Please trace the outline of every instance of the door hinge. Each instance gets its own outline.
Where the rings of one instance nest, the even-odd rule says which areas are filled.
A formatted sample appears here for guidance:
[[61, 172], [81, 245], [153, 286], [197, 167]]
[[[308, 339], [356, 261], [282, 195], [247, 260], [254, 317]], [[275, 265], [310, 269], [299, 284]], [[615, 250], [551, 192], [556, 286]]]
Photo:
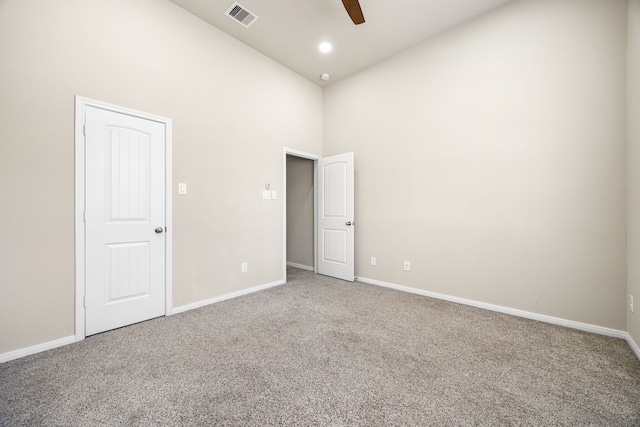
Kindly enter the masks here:
[[86, 211], [83, 211], [83, 222], [86, 222], [87, 220], [87, 218]]
[[83, 124], [83, 135], [86, 136], [86, 124]]
[[84, 296], [83, 299], [83, 304], [86, 309], [86, 296]]

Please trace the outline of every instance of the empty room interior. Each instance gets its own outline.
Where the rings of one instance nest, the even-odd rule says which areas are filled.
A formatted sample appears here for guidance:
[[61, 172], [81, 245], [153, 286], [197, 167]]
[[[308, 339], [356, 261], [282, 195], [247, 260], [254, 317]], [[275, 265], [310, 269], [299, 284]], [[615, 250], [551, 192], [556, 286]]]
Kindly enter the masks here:
[[[394, 19], [385, 19], [385, 1], [360, 0], [366, 23], [354, 25], [340, 0], [264, 2], [248, 0], [238, 2], [257, 17], [247, 28], [224, 15], [235, 2], [191, 0], [81, 1], [0, 0], [0, 372], [22, 361], [92, 342], [84, 293], [92, 271], [87, 254], [91, 244], [84, 228], [93, 218], [82, 209], [92, 194], [83, 185], [93, 171], [82, 149], [87, 134], [78, 111], [116, 107], [131, 115], [143, 112], [161, 125], [165, 141], [166, 218], [151, 237], [165, 239], [160, 321], [168, 321], [285, 289], [293, 282], [385, 293], [389, 307], [375, 305], [377, 311], [402, 312], [405, 293], [429, 305], [442, 300], [460, 307], [612, 340], [628, 354], [637, 385], [640, 368], [640, 0], [515, 0], [399, 1]], [[322, 272], [323, 242], [321, 180], [317, 175], [323, 161], [352, 152], [351, 254], [349, 278]], [[334, 425], [375, 424], [366, 418], [274, 418], [263, 424]], [[393, 328], [444, 328], [417, 315]], [[430, 33], [406, 38], [403, 47], [391, 47], [393, 40], [414, 28], [429, 28]], [[260, 425], [260, 419], [219, 419], [221, 423]], [[386, 418], [384, 424], [421, 424], [416, 421]], [[524, 418], [503, 418], [503, 425], [527, 423]], [[334, 44], [331, 52], [317, 51], [323, 40]], [[636, 409], [625, 419], [640, 422], [640, 410]], [[13, 392], [0, 384], [2, 399]], [[545, 340], [536, 339], [540, 351], [546, 351]]]

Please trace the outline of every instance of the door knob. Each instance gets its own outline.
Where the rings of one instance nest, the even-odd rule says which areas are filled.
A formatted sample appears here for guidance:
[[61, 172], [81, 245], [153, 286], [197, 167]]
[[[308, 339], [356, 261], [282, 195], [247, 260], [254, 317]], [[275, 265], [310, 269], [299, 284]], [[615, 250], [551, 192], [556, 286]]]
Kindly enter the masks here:
[[348, 226], [351, 226], [353, 224], [351, 223], [353, 222], [350, 221], [346, 222], [347, 227]]
[[156, 231], [154, 232], [159, 234], [163, 232], [164, 231], [163, 227], [158, 227], [154, 230]]

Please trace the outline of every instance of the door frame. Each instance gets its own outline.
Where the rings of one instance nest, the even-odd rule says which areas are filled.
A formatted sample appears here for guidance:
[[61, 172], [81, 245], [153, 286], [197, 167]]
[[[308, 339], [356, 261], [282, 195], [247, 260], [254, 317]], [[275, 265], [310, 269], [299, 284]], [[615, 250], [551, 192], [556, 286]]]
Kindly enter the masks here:
[[85, 319], [86, 311], [84, 302], [85, 296], [85, 264], [86, 260], [84, 215], [85, 197], [85, 143], [84, 126], [87, 107], [93, 107], [161, 123], [165, 128], [165, 215], [166, 220], [165, 249], [165, 315], [172, 315], [172, 172], [172, 119], [151, 114], [75, 95], [75, 242], [75, 341], [82, 341], [85, 337]]
[[313, 226], [314, 232], [314, 246], [313, 250], [314, 268], [314, 272], [317, 273], [317, 201], [318, 194], [317, 191], [317, 166], [318, 160], [322, 157], [317, 155], [285, 147], [283, 149], [283, 203], [283, 282], [286, 282], [287, 278], [287, 190], [287, 155], [301, 158], [311, 160], [313, 161], [313, 171], [314, 177], [313, 181], [314, 187], [314, 222]]

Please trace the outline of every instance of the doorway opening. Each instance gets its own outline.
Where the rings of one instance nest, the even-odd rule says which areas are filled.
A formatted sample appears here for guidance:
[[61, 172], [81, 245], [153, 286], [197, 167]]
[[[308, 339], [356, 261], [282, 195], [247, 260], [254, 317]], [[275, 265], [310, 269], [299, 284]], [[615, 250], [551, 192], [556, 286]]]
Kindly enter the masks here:
[[289, 276], [298, 272], [304, 273], [311, 272], [316, 272], [316, 236], [315, 168], [318, 157], [314, 155], [293, 150], [285, 149], [284, 155], [285, 179], [285, 225], [284, 254], [285, 262], [283, 274], [285, 281], [290, 280]]
[[283, 280], [287, 282], [287, 266], [321, 274], [351, 282], [355, 281], [354, 232], [354, 152], [349, 152], [322, 158], [318, 156], [284, 148], [283, 162], [284, 176], [284, 199]]

